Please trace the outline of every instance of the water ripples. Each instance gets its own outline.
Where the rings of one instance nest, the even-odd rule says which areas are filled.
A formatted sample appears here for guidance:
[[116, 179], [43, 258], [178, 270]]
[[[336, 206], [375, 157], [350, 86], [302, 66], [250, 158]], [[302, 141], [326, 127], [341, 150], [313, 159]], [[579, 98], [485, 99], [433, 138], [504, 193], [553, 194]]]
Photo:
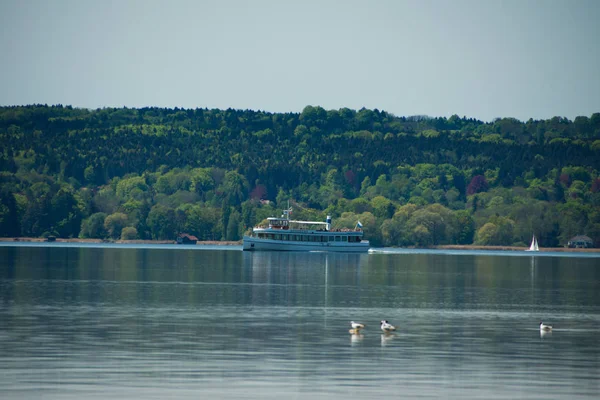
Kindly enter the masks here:
[[[38, 398], [213, 398], [368, 398], [388, 396], [427, 398], [595, 398], [600, 391], [598, 377], [600, 370], [600, 321], [599, 272], [593, 261], [554, 257], [546, 264], [543, 258], [535, 265], [518, 257], [467, 257], [459, 259], [438, 255], [386, 254], [354, 256], [311, 254], [247, 255], [228, 251], [226, 256], [212, 252], [152, 250], [151, 262], [144, 249], [105, 258], [111, 263], [102, 264], [102, 249], [94, 249], [93, 256], [80, 249], [69, 249], [68, 260], [53, 258], [49, 268], [28, 265], [37, 257], [59, 257], [50, 252], [4, 257], [15, 265], [0, 264], [0, 387], [3, 399]], [[350, 319], [368, 324], [359, 336], [348, 333]], [[382, 334], [378, 325], [385, 318], [399, 328], [394, 334]], [[538, 326], [540, 318], [555, 326], [554, 332], [541, 336]], [[178, 260], [187, 264], [171, 270]]]

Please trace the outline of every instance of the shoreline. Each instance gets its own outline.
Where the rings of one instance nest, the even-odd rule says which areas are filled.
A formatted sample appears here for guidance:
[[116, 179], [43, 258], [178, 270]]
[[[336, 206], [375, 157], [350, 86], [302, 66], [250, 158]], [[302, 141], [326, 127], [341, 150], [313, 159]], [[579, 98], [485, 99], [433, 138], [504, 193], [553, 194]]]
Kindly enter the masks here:
[[[505, 246], [492, 246], [470, 245], [440, 245], [438, 246], [429, 247], [432, 249], [449, 250], [477, 250], [500, 251], [525, 251], [529, 249], [525, 247]], [[591, 253], [600, 252], [600, 248], [580, 248], [558, 247], [540, 247], [538, 252], [572, 252]], [[531, 253], [537, 253], [536, 251]]]
[[[73, 239], [56, 238], [52, 243], [86, 243], [95, 244], [99, 243], [116, 244], [155, 244], [159, 245], [170, 244], [177, 245], [176, 240], [129, 240], [97, 239], [87, 239], [71, 238]], [[15, 242], [19, 243], [28, 242], [43, 243], [49, 241], [45, 238], [21, 237], [0, 237], [0, 242]], [[224, 246], [237, 245], [242, 245], [242, 240], [238, 241], [198, 241], [195, 245], [220, 245]]]
[[[170, 244], [177, 245], [176, 240], [118, 240], [96, 239], [84, 239], [74, 238], [70, 239], [56, 238], [55, 243], [87, 243], [94, 244], [98, 243], [129, 244], [144, 244], [153, 245], [151, 244], [161, 245]], [[457, 245], [440, 245], [423, 248], [426, 249], [452, 250], [471, 250], [494, 251], [524, 251], [528, 249], [524, 247], [506, 246]], [[600, 252], [600, 248], [579, 248], [557, 247], [542, 247], [539, 252], [574, 252], [591, 253]], [[47, 242], [47, 238], [19, 237], [0, 237], [0, 242], [34, 242], [38, 243]], [[214, 246], [229, 246], [242, 245], [242, 240], [237, 241], [199, 241], [194, 245], [201, 246], [205, 245]], [[408, 247], [412, 249], [418, 249], [415, 247]]]

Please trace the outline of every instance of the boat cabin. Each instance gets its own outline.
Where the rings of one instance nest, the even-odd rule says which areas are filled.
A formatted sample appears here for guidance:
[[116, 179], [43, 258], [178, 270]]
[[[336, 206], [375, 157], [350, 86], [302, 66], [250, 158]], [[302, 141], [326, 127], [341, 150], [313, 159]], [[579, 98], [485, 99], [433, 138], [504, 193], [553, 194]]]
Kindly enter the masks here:
[[254, 233], [254, 237], [261, 239], [303, 242], [336, 242], [359, 243], [362, 241], [361, 232], [357, 232], [353, 234], [331, 232], [330, 234], [326, 234], [322, 231], [308, 231], [304, 232], [295, 231], [291, 232], [274, 233], [270, 232], [262, 232]]
[[289, 224], [290, 220], [286, 218], [279, 218], [269, 217], [271, 218], [267, 218], [269, 224], [269, 228], [274, 229], [285, 229], [285, 230], [289, 229]]

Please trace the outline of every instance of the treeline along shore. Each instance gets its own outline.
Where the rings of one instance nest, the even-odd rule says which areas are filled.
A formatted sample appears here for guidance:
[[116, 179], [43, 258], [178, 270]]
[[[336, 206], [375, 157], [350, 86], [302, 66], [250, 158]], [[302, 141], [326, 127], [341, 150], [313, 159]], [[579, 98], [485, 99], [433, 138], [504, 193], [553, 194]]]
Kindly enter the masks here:
[[317, 106], [307, 106], [299, 113], [272, 113], [263, 111], [226, 109], [106, 108], [91, 110], [59, 105], [0, 106], [0, 236], [86, 240], [173, 242], [179, 233], [189, 233], [203, 242], [238, 242], [246, 231], [270, 216], [278, 216], [290, 200], [294, 219], [323, 220], [331, 214], [335, 228], [353, 228], [359, 220], [374, 247], [494, 246], [524, 248], [535, 234], [541, 248], [562, 248], [575, 236], [585, 235], [596, 248], [600, 245], [600, 113], [568, 119], [560, 116], [545, 120], [502, 118], [489, 122], [463, 117], [398, 116], [375, 109], [326, 110]]
[[[92, 244], [103, 243], [126, 244], [143, 244], [154, 245], [177, 244], [177, 240], [147, 240], [133, 239], [129, 240], [117, 239], [102, 239], [94, 238], [90, 239], [76, 238], [55, 238], [50, 241], [56, 243], [69, 243]], [[42, 243], [49, 242], [48, 238], [32, 237], [20, 237], [12, 238], [0, 237], [0, 242], [34, 243]], [[226, 246], [241, 245], [243, 241], [200, 241], [195, 243], [195, 245]]]

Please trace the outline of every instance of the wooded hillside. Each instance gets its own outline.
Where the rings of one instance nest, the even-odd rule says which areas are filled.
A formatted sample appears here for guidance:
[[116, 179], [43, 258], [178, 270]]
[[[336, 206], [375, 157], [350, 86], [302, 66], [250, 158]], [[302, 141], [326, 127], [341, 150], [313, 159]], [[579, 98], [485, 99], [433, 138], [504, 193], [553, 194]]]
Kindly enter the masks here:
[[124, 108], [91, 110], [60, 106], [31, 105], [0, 108], [0, 236], [40, 236], [141, 239], [174, 239], [179, 232], [188, 232], [203, 240], [238, 240], [248, 228], [270, 216], [279, 215], [289, 199], [293, 204], [295, 219], [323, 219], [330, 214], [336, 227], [353, 227], [359, 219], [374, 246], [424, 246], [440, 244], [526, 245], [534, 233], [543, 247], [564, 245], [574, 235], [587, 235], [600, 245], [600, 113], [569, 119], [557, 117], [547, 120], [498, 119], [490, 123], [464, 118], [398, 117], [380, 110], [326, 110], [308, 105], [301, 113], [275, 113], [247, 110]]

